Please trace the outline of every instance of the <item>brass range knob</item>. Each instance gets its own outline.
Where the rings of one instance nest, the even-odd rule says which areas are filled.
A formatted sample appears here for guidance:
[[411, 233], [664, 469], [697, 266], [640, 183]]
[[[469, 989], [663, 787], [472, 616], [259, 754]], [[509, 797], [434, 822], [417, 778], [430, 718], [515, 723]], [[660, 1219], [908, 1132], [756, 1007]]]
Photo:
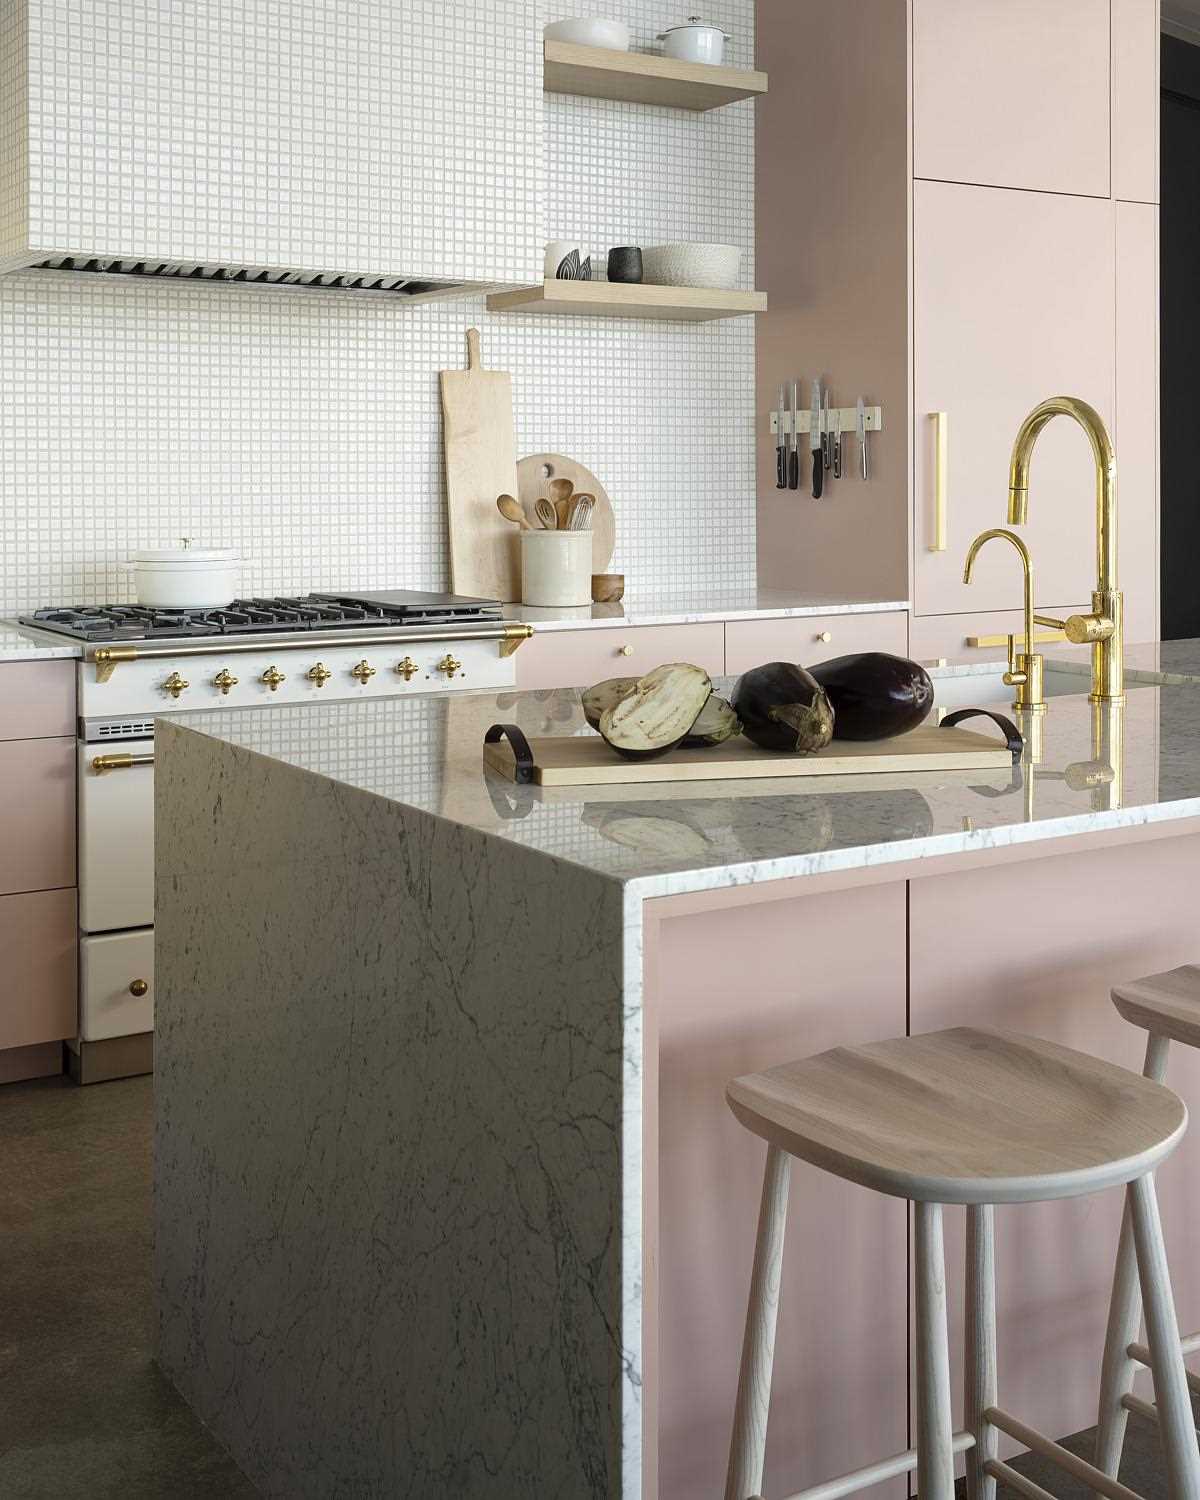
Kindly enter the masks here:
[[130, 982], [128, 989], [130, 994], [135, 997], [139, 997], [143, 996], [148, 992], [149, 984], [145, 979], [137, 978]]
[[169, 694], [177, 701], [180, 696], [191, 684], [183, 678], [178, 671], [174, 671], [163, 684], [163, 690]]
[[321, 662], [317, 662], [310, 668], [306, 674], [307, 679], [313, 682], [319, 690], [333, 675], [332, 670], [328, 668]]
[[461, 670], [462, 663], [454, 658], [452, 654], [448, 653], [438, 664], [438, 670], [445, 673], [447, 677], [453, 678], [458, 671]]
[[261, 674], [260, 681], [267, 685], [272, 692], [276, 692], [280, 684], [286, 680], [286, 675], [272, 665]]
[[350, 675], [357, 680], [360, 684], [365, 686], [376, 673], [376, 669], [363, 659], [350, 670]]
[[403, 677], [406, 682], [410, 681], [412, 677], [418, 673], [420, 669], [410, 656], [406, 655], [394, 668], [395, 672]]
[[227, 696], [231, 688], [239, 683], [239, 679], [230, 673], [227, 669], [223, 668], [213, 679], [213, 685], [217, 687], [223, 696]]

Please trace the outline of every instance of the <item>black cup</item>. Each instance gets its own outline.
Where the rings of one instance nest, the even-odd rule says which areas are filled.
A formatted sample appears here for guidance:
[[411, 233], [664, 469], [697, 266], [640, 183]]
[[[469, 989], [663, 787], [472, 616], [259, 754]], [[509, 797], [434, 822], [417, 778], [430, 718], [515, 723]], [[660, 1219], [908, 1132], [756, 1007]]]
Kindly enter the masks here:
[[607, 260], [607, 274], [609, 282], [620, 283], [641, 283], [643, 276], [642, 252], [639, 246], [626, 246], [609, 249]]

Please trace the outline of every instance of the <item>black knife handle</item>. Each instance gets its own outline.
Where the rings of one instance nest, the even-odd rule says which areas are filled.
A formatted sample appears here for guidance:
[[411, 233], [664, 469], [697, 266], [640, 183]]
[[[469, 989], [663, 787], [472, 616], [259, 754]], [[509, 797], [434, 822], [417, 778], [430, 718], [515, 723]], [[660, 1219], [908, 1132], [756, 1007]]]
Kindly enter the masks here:
[[786, 468], [786, 450], [781, 442], [777, 447], [777, 478], [776, 485], [777, 489], [783, 489], [787, 487]]
[[812, 449], [812, 499], [820, 499], [823, 492], [823, 480], [824, 470], [823, 455], [820, 449]]
[[799, 489], [799, 449], [793, 448], [789, 456], [788, 489], [795, 490]]

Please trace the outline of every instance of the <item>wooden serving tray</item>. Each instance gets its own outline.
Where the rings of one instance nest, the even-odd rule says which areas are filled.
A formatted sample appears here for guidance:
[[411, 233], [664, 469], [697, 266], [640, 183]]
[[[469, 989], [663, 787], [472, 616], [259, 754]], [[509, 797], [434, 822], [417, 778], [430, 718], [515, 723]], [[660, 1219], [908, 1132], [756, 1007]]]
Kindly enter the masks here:
[[608, 785], [757, 778], [804, 777], [1011, 768], [1021, 741], [1002, 743], [995, 736], [955, 727], [923, 725], [907, 734], [884, 741], [861, 742], [837, 741], [811, 755], [777, 754], [760, 750], [742, 737], [711, 748], [677, 750], [648, 761], [621, 760], [599, 735], [544, 737], [527, 740], [517, 729], [518, 747], [523, 763], [527, 744], [532, 765], [520, 764], [511, 744], [511, 726], [493, 728], [484, 744], [484, 764], [509, 779], [546, 786]]

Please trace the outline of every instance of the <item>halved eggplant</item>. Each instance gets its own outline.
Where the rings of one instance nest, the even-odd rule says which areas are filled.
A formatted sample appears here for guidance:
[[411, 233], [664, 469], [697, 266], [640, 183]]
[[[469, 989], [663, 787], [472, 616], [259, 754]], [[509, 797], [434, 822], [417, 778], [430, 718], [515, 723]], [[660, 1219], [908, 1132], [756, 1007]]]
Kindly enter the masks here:
[[682, 742], [684, 748], [706, 748], [716, 746], [740, 734], [742, 725], [728, 701], [714, 693], [709, 698]]
[[634, 691], [603, 712], [600, 719], [599, 732], [615, 751], [628, 759], [645, 759], [663, 754], [676, 747], [688, 733], [711, 694], [712, 684], [707, 673], [692, 664], [673, 663], [661, 665], [638, 680]]
[[835, 737], [847, 740], [866, 741], [890, 738], [916, 728], [928, 715], [934, 705], [934, 687], [928, 673], [915, 661], [883, 653], [871, 652], [841, 656], [810, 668], [813, 678], [823, 687], [835, 712]]
[[744, 734], [762, 749], [793, 753], [812, 753], [829, 744], [834, 732], [835, 714], [824, 689], [805, 669], [794, 663], [772, 662], [748, 671], [737, 681], [732, 698], [732, 709], [742, 722]]
[[638, 683], [637, 678], [614, 678], [605, 680], [585, 690], [581, 695], [581, 704], [585, 719], [591, 728], [599, 730], [601, 717], [606, 710], [613, 707], [636, 690]]

